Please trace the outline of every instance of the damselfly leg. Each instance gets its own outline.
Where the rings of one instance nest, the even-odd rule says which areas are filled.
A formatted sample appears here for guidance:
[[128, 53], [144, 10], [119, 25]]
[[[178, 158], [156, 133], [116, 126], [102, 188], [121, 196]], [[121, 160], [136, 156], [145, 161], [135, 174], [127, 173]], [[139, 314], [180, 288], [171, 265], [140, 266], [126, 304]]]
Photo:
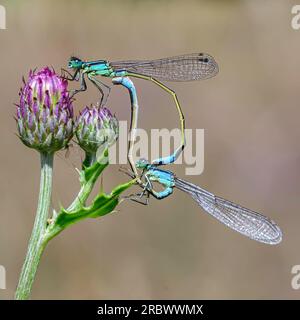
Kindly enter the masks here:
[[[101, 96], [100, 102], [100, 106], [105, 105], [106, 105], [108, 99], [110, 94], [111, 89], [112, 88], [94, 77], [90, 74], [87, 74], [87, 75], [89, 79], [97, 88], [100, 92]], [[105, 88], [105, 91], [102, 89]]]
[[[149, 203], [149, 192], [144, 188], [142, 192], [137, 193], [133, 193], [129, 195], [121, 197], [123, 198], [121, 199], [130, 200], [131, 200], [140, 204], [144, 205], [148, 205]], [[135, 175], [132, 170], [131, 170], [126, 167], [121, 166], [118, 170], [127, 175], [131, 178], [134, 179], [135, 177]], [[141, 185], [141, 184], [137, 182], [137, 184]]]
[[87, 86], [85, 78], [85, 73], [84, 71], [80, 73], [79, 80], [77, 81], [80, 81], [80, 87], [79, 89], [71, 90], [70, 93], [71, 93], [70, 97], [72, 98], [79, 92], [85, 91], [87, 90]]
[[[73, 98], [77, 93], [82, 92], [87, 90], [87, 86], [85, 78], [85, 74], [87, 74], [88, 79], [93, 83], [100, 93], [101, 97], [100, 99], [99, 106], [105, 105], [107, 102], [110, 92], [111, 88], [110, 87], [94, 77], [89, 73], [84, 71], [77, 70], [72, 74], [67, 70], [62, 68], [61, 71], [61, 77], [69, 81], [80, 81], [80, 88], [71, 91], [71, 98]], [[104, 93], [103, 87], [106, 91]]]
[[63, 68], [61, 68], [61, 77], [66, 80], [71, 81], [79, 81], [80, 75], [80, 70], [76, 69], [72, 75], [68, 70], [67, 70]]

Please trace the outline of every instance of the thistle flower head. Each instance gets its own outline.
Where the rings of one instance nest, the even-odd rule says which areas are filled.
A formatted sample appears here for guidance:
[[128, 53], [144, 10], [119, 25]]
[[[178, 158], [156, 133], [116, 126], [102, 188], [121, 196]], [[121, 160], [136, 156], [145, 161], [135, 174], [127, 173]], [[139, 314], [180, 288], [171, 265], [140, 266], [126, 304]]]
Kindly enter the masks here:
[[99, 148], [104, 146], [108, 147], [112, 145], [117, 140], [119, 132], [119, 128], [118, 121], [111, 113], [106, 107], [90, 106], [92, 107], [85, 107], [80, 114], [77, 119], [75, 123], [75, 134], [77, 138], [79, 146], [88, 153], [96, 153]]
[[54, 152], [67, 146], [73, 134], [73, 110], [72, 103], [67, 90], [67, 81], [58, 76], [55, 71], [47, 67], [37, 72], [31, 70], [27, 81], [24, 80], [24, 85], [20, 91], [20, 102], [17, 106], [17, 125], [20, 138], [25, 145], [43, 152]]

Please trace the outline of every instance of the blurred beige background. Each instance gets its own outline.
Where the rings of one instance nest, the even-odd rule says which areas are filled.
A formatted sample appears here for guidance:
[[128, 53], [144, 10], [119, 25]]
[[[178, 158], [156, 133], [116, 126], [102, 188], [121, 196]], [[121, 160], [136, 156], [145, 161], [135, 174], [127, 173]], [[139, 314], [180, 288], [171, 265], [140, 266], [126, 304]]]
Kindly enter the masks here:
[[[128, 202], [118, 206], [118, 212], [97, 220], [86, 220], [68, 229], [50, 242], [42, 259], [32, 294], [33, 299], [134, 299], [189, 298], [193, 299], [300, 298], [300, 292], [291, 288], [291, 266], [300, 263], [300, 155], [299, 147], [300, 87], [300, 32], [291, 28], [291, 8], [294, 2], [285, 0], [211, 1], [34, 1], [11, 1], [0, 1], [7, 9], [7, 30], [0, 30], [1, 161], [0, 262], [7, 269], [7, 290], [0, 290], [0, 298], [12, 299], [31, 231], [36, 207], [39, 179], [39, 158], [37, 153], [24, 147], [16, 136], [13, 102], [17, 102], [22, 75], [27, 75], [29, 68], [51, 65], [58, 69], [66, 64], [69, 56], [74, 53], [85, 59], [149, 59], [201, 51], [211, 53], [220, 64], [220, 74], [209, 81], [188, 83], [168, 83], [177, 92], [185, 112], [187, 128], [205, 128], [205, 170], [201, 176], [187, 177], [191, 181], [219, 195], [270, 216], [280, 225], [284, 233], [283, 243], [274, 247], [254, 242], [230, 230], [206, 215], [188, 196], [178, 191], [171, 197], [162, 201], [154, 201], [147, 207]], [[141, 105], [140, 128], [177, 128], [178, 120], [170, 99], [153, 84], [136, 80]], [[68, 205], [78, 190], [77, 178], [73, 167], [79, 157], [74, 149], [70, 158], [56, 157], [55, 168], [53, 206]], [[129, 103], [126, 90], [114, 86], [109, 105], [120, 120], [129, 119]], [[104, 175], [104, 184], [107, 191], [126, 178], [115, 165], [108, 168]], [[76, 101], [76, 110], [98, 99], [97, 91], [92, 87]], [[184, 178], [184, 166], [172, 166], [172, 170]]]

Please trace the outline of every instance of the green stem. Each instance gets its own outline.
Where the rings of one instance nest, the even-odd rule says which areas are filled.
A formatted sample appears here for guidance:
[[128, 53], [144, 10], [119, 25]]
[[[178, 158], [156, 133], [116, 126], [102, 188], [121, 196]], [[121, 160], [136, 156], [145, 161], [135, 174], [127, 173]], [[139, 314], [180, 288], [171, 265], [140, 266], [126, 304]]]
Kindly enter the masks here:
[[[108, 165], [108, 161], [104, 160], [108, 158], [108, 150], [106, 149], [103, 153], [99, 159], [100, 160], [100, 164], [103, 160], [103, 164], [99, 166], [97, 164], [97, 170], [95, 170], [93, 174], [82, 186], [77, 196], [70, 206], [68, 207], [67, 211], [71, 212], [77, 209], [86, 203], [87, 200], [99, 176], [102, 172]], [[83, 163], [86, 167], [88, 171], [88, 167], [95, 165], [96, 158], [96, 154], [93, 155], [86, 153], [84, 162]]]
[[53, 161], [53, 154], [41, 153], [41, 167], [40, 190], [38, 204], [35, 221], [28, 247], [27, 255], [24, 262], [19, 281], [15, 296], [16, 300], [24, 300], [29, 298], [32, 286], [40, 260], [48, 241], [44, 237], [46, 229], [49, 210], [51, 201], [52, 183]]
[[[83, 207], [85, 204], [98, 178], [101, 174], [108, 164], [108, 162], [104, 162], [104, 164], [99, 166], [95, 164], [93, 165], [97, 167], [97, 169], [93, 171], [93, 173], [87, 181], [85, 181], [80, 190], [78, 194], [72, 203], [67, 209], [68, 212], [72, 212], [77, 210]], [[50, 225], [46, 231], [45, 236], [45, 241], [48, 242], [62, 231], [63, 231], [65, 227], [58, 225], [53, 220], [54, 224]], [[100, 159], [100, 161], [107, 158], [108, 156], [108, 150], [105, 150], [103, 154]], [[85, 170], [89, 170], [88, 168]]]
[[85, 154], [85, 158], [83, 162], [83, 166], [86, 167], [90, 167], [96, 160], [96, 152], [92, 153], [90, 153], [86, 152]]

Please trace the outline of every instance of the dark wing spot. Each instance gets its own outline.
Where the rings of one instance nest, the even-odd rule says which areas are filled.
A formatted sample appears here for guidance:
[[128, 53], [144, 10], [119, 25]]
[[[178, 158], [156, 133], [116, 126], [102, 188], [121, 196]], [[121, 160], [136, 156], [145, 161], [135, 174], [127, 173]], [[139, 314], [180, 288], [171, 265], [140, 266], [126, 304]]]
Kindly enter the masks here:
[[199, 61], [204, 63], [208, 63], [209, 61], [209, 59], [207, 58], [199, 58]]

